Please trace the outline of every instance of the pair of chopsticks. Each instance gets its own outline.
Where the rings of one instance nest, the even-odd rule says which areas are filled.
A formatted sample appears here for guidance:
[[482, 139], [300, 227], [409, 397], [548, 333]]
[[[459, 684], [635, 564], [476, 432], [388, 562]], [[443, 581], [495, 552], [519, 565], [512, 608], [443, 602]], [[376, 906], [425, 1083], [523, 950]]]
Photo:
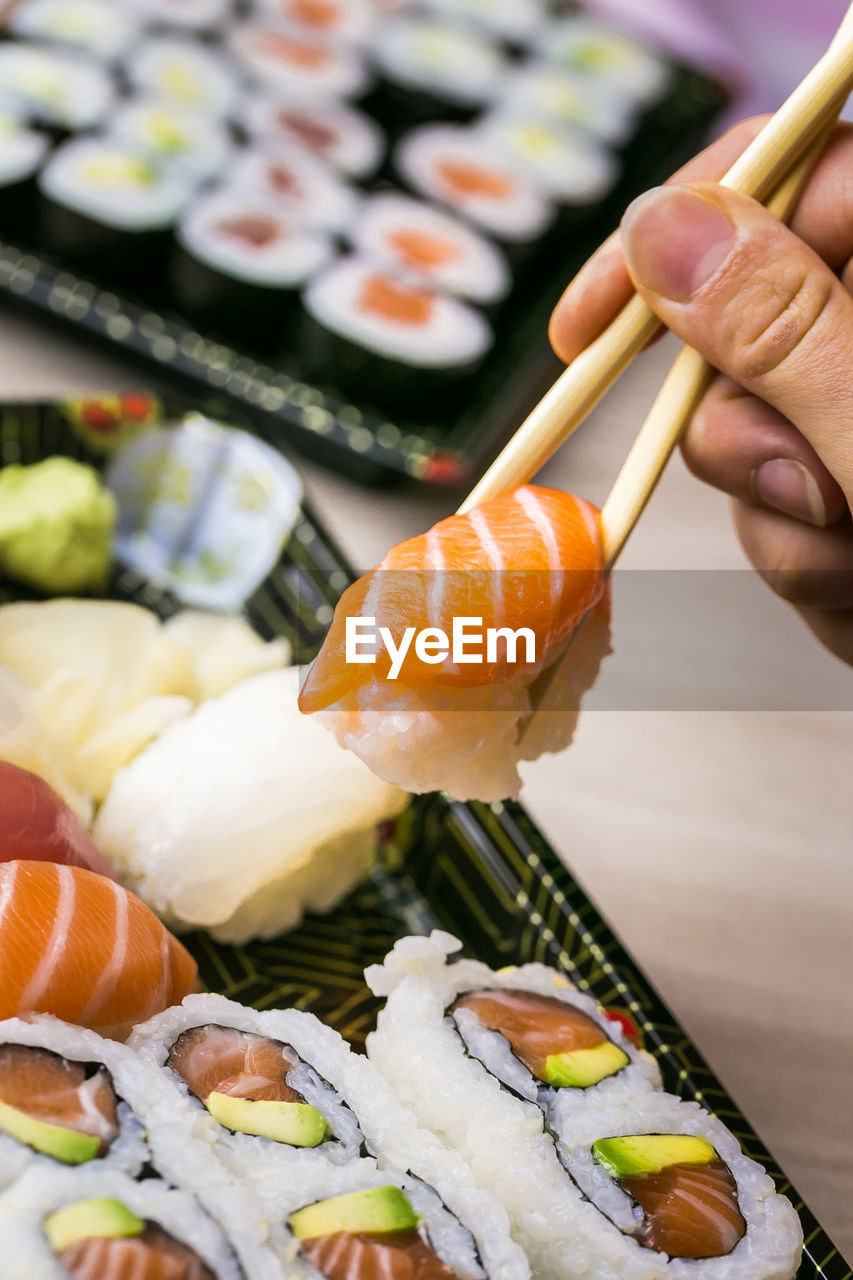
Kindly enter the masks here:
[[[851, 4], [828, 51], [722, 179], [721, 185], [759, 199], [783, 222], [790, 218], [853, 88], [853, 8]], [[663, 328], [644, 300], [636, 295], [602, 334], [565, 371], [524, 422], [460, 508], [460, 513], [527, 483], [585, 419], [636, 356]], [[677, 444], [716, 373], [698, 353], [686, 346], [678, 357], [638, 435], [601, 512], [605, 570], [610, 572], [647, 504]], [[534, 712], [540, 706], [551, 681], [544, 672], [534, 695]], [[560, 659], [552, 669], [552, 679], [560, 665]]]

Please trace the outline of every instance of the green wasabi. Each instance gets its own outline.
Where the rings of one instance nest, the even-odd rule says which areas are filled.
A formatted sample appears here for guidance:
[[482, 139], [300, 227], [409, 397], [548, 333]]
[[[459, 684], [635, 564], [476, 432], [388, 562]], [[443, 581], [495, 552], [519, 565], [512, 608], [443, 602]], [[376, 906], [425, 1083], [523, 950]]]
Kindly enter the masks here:
[[117, 512], [115, 500], [93, 468], [59, 455], [30, 466], [8, 465], [0, 471], [0, 573], [51, 595], [87, 592], [104, 588], [110, 569], [112, 540]]

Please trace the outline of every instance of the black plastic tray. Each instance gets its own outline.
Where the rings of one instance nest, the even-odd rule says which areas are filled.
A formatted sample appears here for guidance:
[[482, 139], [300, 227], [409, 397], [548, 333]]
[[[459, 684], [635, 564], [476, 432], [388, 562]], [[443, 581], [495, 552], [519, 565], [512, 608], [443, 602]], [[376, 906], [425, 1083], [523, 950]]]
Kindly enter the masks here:
[[[398, 937], [440, 926], [461, 938], [466, 953], [496, 967], [536, 960], [559, 968], [615, 1015], [628, 1017], [660, 1065], [667, 1090], [701, 1102], [733, 1129], [747, 1153], [762, 1163], [800, 1211], [806, 1243], [798, 1280], [849, 1280], [853, 1273], [611, 929], [521, 806], [515, 803], [463, 805], [437, 793], [415, 800], [387, 837], [372, 876], [329, 916], [307, 918], [301, 927], [278, 939], [237, 947], [220, 945], [201, 932], [186, 938], [208, 988], [255, 1007], [296, 1006], [314, 1011], [359, 1046], [373, 1023], [377, 1004], [363, 982], [363, 967], [380, 961]], [[259, 630], [268, 635], [277, 630], [291, 638], [297, 659], [307, 659], [319, 644], [327, 625], [321, 618], [352, 571], [308, 508], [304, 508], [279, 567], [252, 599], [248, 611]], [[0, 458], [28, 463], [55, 452], [98, 462], [73, 425], [80, 406], [18, 405], [0, 408]], [[176, 602], [133, 574], [118, 573], [111, 594], [147, 605], [163, 616], [175, 610]], [[0, 583], [0, 601], [21, 597], [19, 589]]]

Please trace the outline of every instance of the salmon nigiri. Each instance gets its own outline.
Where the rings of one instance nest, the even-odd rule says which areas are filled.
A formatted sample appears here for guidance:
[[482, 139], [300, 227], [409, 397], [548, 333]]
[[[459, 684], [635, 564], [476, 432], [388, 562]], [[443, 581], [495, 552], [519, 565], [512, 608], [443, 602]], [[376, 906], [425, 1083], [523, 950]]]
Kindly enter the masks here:
[[34, 1013], [48, 1013], [66, 1021], [84, 1026], [122, 1040], [134, 1025], [182, 1000], [197, 987], [197, 967], [188, 952], [137, 897], [106, 877], [79, 867], [34, 861], [12, 861], [0, 864], [0, 1019]]
[[[321, 713], [341, 743], [359, 755], [376, 774], [411, 791], [447, 790], [459, 799], [495, 800], [519, 793], [518, 761], [567, 746], [574, 730], [579, 699], [596, 679], [601, 660], [609, 650], [609, 601], [597, 509], [587, 502], [553, 489], [527, 486], [441, 522], [425, 534], [399, 544], [342, 595], [319, 656], [308, 673], [299, 700], [303, 713]], [[591, 614], [561, 671], [554, 708], [536, 728], [534, 748], [518, 739], [531, 711], [530, 688], [537, 676], [561, 657], [581, 620]]]

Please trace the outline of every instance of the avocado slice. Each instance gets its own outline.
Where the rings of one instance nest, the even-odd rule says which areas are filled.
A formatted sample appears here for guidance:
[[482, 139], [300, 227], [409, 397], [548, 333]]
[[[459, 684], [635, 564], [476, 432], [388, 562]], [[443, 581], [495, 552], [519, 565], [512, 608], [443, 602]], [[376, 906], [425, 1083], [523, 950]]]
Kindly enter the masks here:
[[704, 1139], [686, 1135], [655, 1135], [627, 1136], [600, 1140], [593, 1143], [593, 1153], [597, 1161], [607, 1169], [615, 1178], [625, 1178], [658, 1173], [672, 1164], [707, 1164], [718, 1158], [715, 1149]]
[[220, 1124], [233, 1131], [269, 1138], [274, 1141], [298, 1147], [316, 1147], [326, 1140], [331, 1132], [329, 1125], [318, 1109], [308, 1104], [279, 1101], [255, 1101], [212, 1091], [206, 1101], [207, 1110]]
[[555, 1087], [573, 1087], [584, 1088], [592, 1086], [619, 1071], [629, 1063], [628, 1055], [610, 1040], [605, 1040], [598, 1046], [547, 1056], [543, 1077], [545, 1083]]
[[395, 1186], [383, 1186], [340, 1196], [310, 1205], [292, 1214], [289, 1220], [290, 1227], [297, 1239], [307, 1239], [343, 1232], [383, 1233], [412, 1230], [417, 1226], [419, 1218], [403, 1191]]
[[140, 1235], [145, 1229], [145, 1223], [122, 1203], [109, 1197], [81, 1201], [68, 1205], [50, 1215], [44, 1222], [45, 1235], [52, 1249], [58, 1253], [82, 1240], [129, 1237]]
[[97, 1156], [100, 1145], [99, 1137], [83, 1134], [75, 1130], [43, 1121], [0, 1101], [0, 1128], [17, 1140], [37, 1151], [70, 1165], [84, 1164]]

